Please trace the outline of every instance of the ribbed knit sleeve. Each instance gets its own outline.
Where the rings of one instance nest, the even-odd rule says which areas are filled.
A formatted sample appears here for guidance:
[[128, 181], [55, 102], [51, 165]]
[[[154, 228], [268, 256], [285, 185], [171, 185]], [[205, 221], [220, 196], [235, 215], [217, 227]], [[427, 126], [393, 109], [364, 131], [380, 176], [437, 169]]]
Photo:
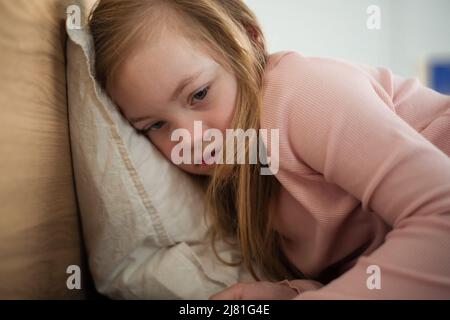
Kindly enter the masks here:
[[[289, 149], [299, 160], [322, 175], [327, 182], [338, 186], [359, 200], [364, 210], [374, 212], [393, 228], [387, 235], [383, 244], [367, 256], [361, 256], [350, 270], [320, 289], [307, 291], [299, 295], [294, 299], [380, 299], [450, 298], [450, 157], [418, 132], [432, 121], [417, 122], [417, 129], [407, 123], [395, 112], [400, 100], [402, 106], [418, 106], [446, 112], [439, 120], [439, 126], [450, 132], [450, 97], [442, 95], [422, 86], [417, 82], [403, 82], [385, 70], [359, 67], [336, 60], [314, 57], [306, 57], [296, 52], [292, 52], [283, 56], [271, 75], [271, 86], [266, 89], [265, 119], [276, 119], [270, 125], [280, 127], [287, 136], [282, 142], [281, 149]], [[374, 267], [380, 269], [380, 290], [367, 285]], [[450, 134], [440, 136], [442, 144], [448, 146]]]

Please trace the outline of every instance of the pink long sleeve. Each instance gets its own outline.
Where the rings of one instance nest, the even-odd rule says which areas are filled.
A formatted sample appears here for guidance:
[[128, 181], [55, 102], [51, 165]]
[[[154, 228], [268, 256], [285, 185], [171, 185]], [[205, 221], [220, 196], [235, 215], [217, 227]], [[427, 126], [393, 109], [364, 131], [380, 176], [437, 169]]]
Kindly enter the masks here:
[[[280, 132], [280, 169], [276, 176], [282, 187], [279, 199], [277, 228], [284, 238], [284, 249], [288, 258], [311, 279], [319, 279], [325, 269], [331, 269], [340, 274], [322, 288], [304, 292], [294, 299], [450, 299], [450, 98], [423, 86], [416, 80], [397, 77], [386, 69], [348, 63], [340, 60], [315, 57], [306, 57], [296, 52], [284, 52], [274, 56], [267, 74], [263, 111], [261, 120], [262, 128], [278, 128]], [[381, 289], [368, 289], [369, 266], [378, 266], [381, 273]]]

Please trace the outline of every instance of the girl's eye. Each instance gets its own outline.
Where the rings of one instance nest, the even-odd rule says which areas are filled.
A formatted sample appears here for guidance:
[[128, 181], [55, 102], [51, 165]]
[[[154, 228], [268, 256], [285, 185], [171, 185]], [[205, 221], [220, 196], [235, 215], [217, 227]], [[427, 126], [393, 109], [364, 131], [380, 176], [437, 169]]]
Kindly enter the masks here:
[[137, 130], [141, 133], [145, 135], [149, 132], [151, 131], [155, 131], [161, 128], [165, 122], [163, 121], [159, 121], [144, 129], [140, 130]]
[[162, 124], [164, 124], [164, 121], [159, 121], [157, 122], [151, 126], [150, 125], [150, 129], [154, 130], [155, 128], [158, 129], [162, 127]]
[[193, 95], [193, 99], [200, 100], [200, 101], [204, 99], [207, 95], [208, 94], [209, 86], [199, 91], [195, 94]]

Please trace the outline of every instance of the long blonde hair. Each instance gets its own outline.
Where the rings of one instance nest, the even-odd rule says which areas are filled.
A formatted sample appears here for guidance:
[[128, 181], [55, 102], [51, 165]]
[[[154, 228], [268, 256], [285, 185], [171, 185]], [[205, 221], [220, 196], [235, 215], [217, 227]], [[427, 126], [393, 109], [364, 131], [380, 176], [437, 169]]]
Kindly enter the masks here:
[[[238, 89], [235, 113], [231, 127], [244, 129], [260, 129], [260, 112], [262, 104], [263, 78], [268, 56], [264, 37], [256, 17], [242, 0], [101, 0], [96, 5], [89, 18], [89, 26], [93, 36], [96, 55], [95, 68], [96, 78], [106, 92], [111, 86], [118, 67], [139, 41], [148, 39], [164, 26], [163, 16], [167, 18], [167, 13], [174, 13], [180, 23], [189, 21], [189, 26], [195, 26], [195, 34], [189, 32], [189, 28], [178, 29], [187, 37], [210, 49], [222, 65], [235, 74], [238, 84]], [[303, 278], [303, 274], [287, 260], [280, 247], [279, 236], [272, 227], [275, 208], [271, 207], [271, 200], [279, 186], [274, 176], [260, 174], [261, 164], [245, 164], [229, 164], [217, 165], [212, 176], [202, 180], [205, 190], [205, 213], [209, 214], [212, 222], [209, 235], [216, 256], [224, 263], [230, 265], [244, 264], [256, 280], [260, 280], [258, 269], [267, 280]], [[235, 263], [225, 261], [217, 254], [216, 245], [217, 237], [231, 242], [236, 241], [242, 254], [241, 262]], [[249, 159], [249, 146], [246, 144], [245, 159]]]

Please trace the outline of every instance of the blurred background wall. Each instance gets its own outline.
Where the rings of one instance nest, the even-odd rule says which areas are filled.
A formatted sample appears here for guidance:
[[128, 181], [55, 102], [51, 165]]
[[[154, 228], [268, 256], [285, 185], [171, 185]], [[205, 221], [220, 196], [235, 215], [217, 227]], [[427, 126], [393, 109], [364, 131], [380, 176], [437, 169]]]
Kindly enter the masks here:
[[[430, 84], [431, 75], [427, 73], [427, 65], [437, 60], [449, 69], [450, 61], [450, 0], [276, 0], [245, 0], [258, 16], [266, 36], [270, 53], [285, 50], [295, 50], [308, 55], [335, 57], [376, 66], [385, 66], [402, 77], [417, 77], [425, 84]], [[381, 28], [369, 30], [366, 23], [370, 15], [365, 11], [373, 4], [380, 8]]]

